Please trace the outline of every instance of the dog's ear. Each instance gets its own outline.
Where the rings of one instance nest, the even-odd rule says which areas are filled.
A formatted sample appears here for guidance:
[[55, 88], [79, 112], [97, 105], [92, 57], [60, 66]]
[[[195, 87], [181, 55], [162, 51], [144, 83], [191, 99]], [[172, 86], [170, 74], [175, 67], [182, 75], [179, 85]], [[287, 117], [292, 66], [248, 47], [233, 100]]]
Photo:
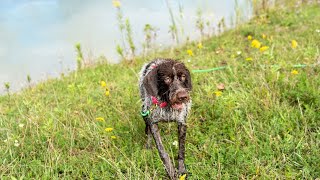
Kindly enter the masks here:
[[151, 70], [145, 77], [143, 81], [143, 83], [146, 89], [147, 93], [148, 94], [152, 96], [153, 96], [157, 97], [158, 93], [158, 77], [157, 68], [155, 68]]
[[192, 84], [190, 71], [186, 68], [186, 83], [185, 81], [186, 87], [190, 90], [188, 91], [192, 91]]

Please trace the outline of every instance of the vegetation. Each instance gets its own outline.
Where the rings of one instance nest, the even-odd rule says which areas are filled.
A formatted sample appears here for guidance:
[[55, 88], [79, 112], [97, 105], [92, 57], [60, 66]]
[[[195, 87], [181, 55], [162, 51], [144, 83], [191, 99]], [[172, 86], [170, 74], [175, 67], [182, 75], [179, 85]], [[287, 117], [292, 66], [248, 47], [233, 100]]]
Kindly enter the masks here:
[[[156, 148], [149, 150], [144, 149], [145, 138], [143, 121], [140, 115], [140, 102], [138, 94], [138, 73], [144, 62], [156, 57], [173, 57], [182, 61], [192, 70], [193, 86], [193, 105], [192, 112], [188, 120], [188, 126], [186, 150], [186, 161], [189, 179], [275, 179], [315, 179], [320, 177], [320, 96], [319, 92], [320, 82], [319, 74], [320, 54], [320, 5], [307, 6], [278, 9], [269, 9], [267, 14], [263, 13], [255, 17], [249, 22], [215, 37], [205, 40], [201, 44], [189, 43], [172, 51], [166, 50], [149, 56], [137, 57], [133, 63], [123, 62], [119, 64], [99, 64], [79, 70], [59, 79], [51, 79], [21, 92], [0, 97], [0, 176], [5, 178], [46, 179], [58, 178], [79, 179], [87, 178], [98, 179], [154, 179], [167, 178]], [[162, 123], [160, 127], [164, 143], [168, 152], [173, 156], [177, 154], [177, 128], [175, 123], [168, 124]], [[214, 68], [223, 67], [216, 71], [202, 72], [197, 70]]]

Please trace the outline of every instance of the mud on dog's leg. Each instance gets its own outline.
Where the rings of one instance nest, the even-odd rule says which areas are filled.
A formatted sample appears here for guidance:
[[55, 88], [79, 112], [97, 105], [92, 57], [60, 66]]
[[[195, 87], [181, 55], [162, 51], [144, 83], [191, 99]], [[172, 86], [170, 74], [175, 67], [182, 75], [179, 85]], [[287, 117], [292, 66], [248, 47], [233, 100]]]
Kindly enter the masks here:
[[169, 153], [166, 153], [163, 145], [162, 142], [159, 131], [158, 126], [157, 124], [150, 124], [150, 126], [151, 132], [155, 141], [160, 157], [162, 161], [165, 166], [166, 170], [167, 173], [171, 180], [172, 179], [176, 179], [176, 172], [175, 167], [174, 167], [168, 154]]

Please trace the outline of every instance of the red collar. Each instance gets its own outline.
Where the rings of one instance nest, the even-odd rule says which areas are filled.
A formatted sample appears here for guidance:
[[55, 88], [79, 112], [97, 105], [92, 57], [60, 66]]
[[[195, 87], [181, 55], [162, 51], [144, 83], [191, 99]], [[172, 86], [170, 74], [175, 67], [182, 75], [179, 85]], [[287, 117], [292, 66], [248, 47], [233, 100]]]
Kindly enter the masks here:
[[165, 101], [160, 103], [158, 99], [156, 97], [152, 96], [151, 95], [152, 103], [153, 104], [157, 106], [158, 104], [160, 108], [163, 108], [167, 106], [169, 104], [166, 102]]

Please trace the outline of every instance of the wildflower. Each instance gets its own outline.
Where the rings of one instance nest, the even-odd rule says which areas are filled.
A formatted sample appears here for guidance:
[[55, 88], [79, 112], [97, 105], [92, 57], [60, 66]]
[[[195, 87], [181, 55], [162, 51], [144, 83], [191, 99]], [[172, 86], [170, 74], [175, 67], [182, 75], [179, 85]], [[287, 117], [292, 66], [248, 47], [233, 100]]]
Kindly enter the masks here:
[[291, 46], [294, 50], [298, 45], [297, 41], [296, 40], [292, 40], [291, 45]]
[[241, 55], [242, 52], [241, 51], [237, 51], [237, 55]]
[[176, 147], [178, 146], [178, 141], [173, 141], [172, 145]]
[[214, 93], [216, 97], [218, 97], [222, 95], [222, 91], [215, 91]]
[[104, 122], [106, 120], [102, 117], [97, 117], [96, 120], [99, 121]]
[[200, 41], [197, 46], [199, 49], [202, 49], [203, 47], [202, 43]]
[[190, 49], [188, 49], [187, 52], [189, 56], [194, 56], [193, 51]]
[[180, 176], [179, 180], [185, 180], [186, 179], [186, 175], [188, 174], [182, 174], [184, 175]]
[[15, 146], [17, 147], [21, 145], [19, 143], [18, 140], [15, 140], [14, 145]]
[[252, 40], [252, 36], [250, 35], [248, 35], [247, 38], [248, 40]]
[[107, 132], [109, 132], [113, 131], [113, 128], [109, 127], [107, 128], [105, 128], [106, 133]]
[[260, 52], [263, 52], [269, 49], [269, 47], [267, 46], [263, 46], [260, 48]]
[[24, 124], [19, 124], [19, 127], [22, 128], [24, 127]]
[[319, 33], [320, 33], [320, 29], [316, 29], [316, 32]]
[[265, 39], [268, 37], [264, 34], [262, 34], [262, 38]]
[[251, 44], [252, 47], [259, 49], [261, 46], [261, 44], [258, 40], [254, 39]]
[[113, 139], [116, 139], [118, 137], [114, 136], [110, 136], [112, 140]]
[[296, 75], [300, 73], [296, 70], [292, 70], [291, 73], [292, 75]]
[[254, 59], [250, 57], [248, 57], [244, 60], [248, 61], [252, 61]]
[[106, 87], [107, 85], [105, 81], [100, 81], [101, 88], [102, 87]]
[[191, 61], [192, 60], [188, 59], [187, 62], [190, 63]]
[[119, 0], [113, 0], [112, 3], [115, 8], [120, 8], [121, 4]]
[[108, 96], [110, 95], [110, 93], [109, 89], [106, 89], [105, 95]]

